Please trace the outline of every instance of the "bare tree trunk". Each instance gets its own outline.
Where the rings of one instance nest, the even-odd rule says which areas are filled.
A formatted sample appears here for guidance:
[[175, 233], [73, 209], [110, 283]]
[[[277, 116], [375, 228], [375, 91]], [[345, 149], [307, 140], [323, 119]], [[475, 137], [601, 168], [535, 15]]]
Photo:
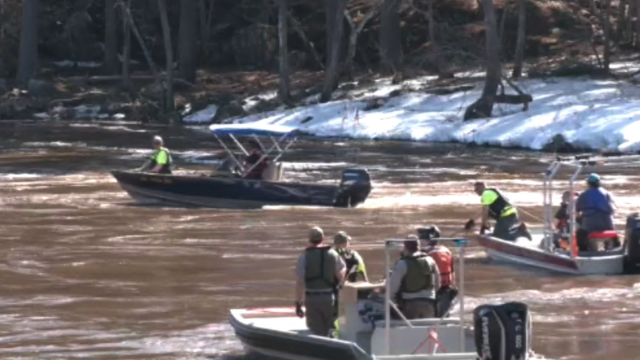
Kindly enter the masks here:
[[611, 0], [605, 0], [603, 3], [604, 8], [603, 11], [603, 15], [601, 16], [604, 35], [603, 65], [603, 69], [608, 72], [610, 63], [611, 53], [611, 25], [610, 20], [611, 4]]
[[636, 19], [635, 26], [636, 34], [635, 38], [636, 40], [635, 44], [636, 48], [640, 48], [640, 0], [635, 0], [635, 8], [636, 10], [635, 15]]
[[627, 16], [626, 17], [627, 11], [627, 4], [628, 6], [627, 0], [619, 0], [618, 8], [618, 12], [616, 20], [616, 32], [614, 41], [618, 45], [625, 37], [625, 28]]
[[159, 84], [161, 81], [156, 65], [147, 47], [144, 42], [144, 40], [136, 25], [133, 20], [130, 10], [131, 6], [131, 0], [127, 0], [127, 5], [122, 8], [125, 21], [129, 23], [129, 26], [137, 40], [139, 44], [144, 55], [150, 70], [153, 75], [157, 80]]
[[309, 53], [313, 58], [314, 62], [317, 64], [320, 69], [325, 69], [324, 65], [313, 43], [307, 37], [302, 26], [299, 22], [293, 15], [294, 14], [289, 13], [289, 19], [294, 30], [298, 35]]
[[503, 7], [501, 15], [500, 23], [499, 36], [499, 41], [501, 49], [501, 53], [505, 43], [505, 31], [506, 21], [508, 14], [508, 5], [507, 1], [503, 1]]
[[378, 9], [378, 6], [372, 6], [366, 14], [362, 17], [360, 21], [357, 25], [350, 15], [348, 11], [345, 11], [345, 17], [347, 21], [350, 26], [349, 43], [346, 60], [343, 67], [343, 71], [347, 72], [349, 77], [353, 79], [354, 75], [353, 64], [357, 49], [358, 38], [361, 33], [368, 22], [375, 14]]
[[524, 51], [526, 38], [525, 34], [526, 26], [526, 10], [527, 0], [519, 0], [518, 5], [518, 20], [517, 39], [515, 53], [514, 66], [512, 76], [515, 80], [522, 76], [524, 56]]
[[279, 49], [279, 60], [280, 84], [279, 95], [283, 103], [287, 103], [289, 101], [290, 93], [290, 89], [288, 55], [288, 7], [287, 0], [278, 0], [278, 27]]
[[497, 29], [495, 10], [493, 0], [482, 0], [482, 7], [484, 15], [486, 38], [486, 74], [484, 87], [480, 98], [466, 109], [463, 120], [467, 120], [490, 117], [492, 115], [492, 111], [496, 98], [498, 88], [501, 82], [500, 44]]
[[[126, 11], [124, 10], [122, 11], [123, 17], [123, 40], [122, 63], [122, 85], [125, 89], [130, 87], [130, 71], [131, 49], [131, 25], [126, 16], [124, 15]], [[126, 5], [120, 5], [126, 7], [126, 9], [129, 9], [131, 5], [131, 0], [127, 0]]]
[[105, 39], [104, 64], [105, 72], [110, 75], [116, 74], [118, 71], [118, 38], [116, 8], [116, 0], [105, 0]]
[[440, 52], [441, 50], [435, 36], [435, 21], [433, 15], [433, 6], [434, 0], [427, 0], [427, 10], [425, 11], [421, 9], [415, 4], [415, 0], [408, 1], [408, 3], [415, 11], [421, 13], [424, 17], [427, 23], [428, 36], [432, 57], [432, 62], [436, 69], [438, 74], [441, 79], [454, 77], [452, 73], [448, 71], [446, 66], [443, 60], [443, 56]]
[[198, 50], [198, 18], [197, 3], [193, 0], [181, 0], [180, 13], [179, 42], [178, 44], [179, 60], [178, 76], [191, 83], [195, 83], [196, 79], [197, 54]]
[[173, 86], [173, 51], [171, 37], [171, 32], [168, 19], [165, 0], [157, 0], [158, 8], [160, 13], [160, 17], [163, 35], [163, 41], [165, 50], [166, 66], [166, 71], [165, 78], [163, 82], [163, 86], [165, 91], [165, 104], [164, 110], [169, 113], [173, 112], [175, 108], [174, 101]]
[[215, 1], [210, 1], [207, 9], [206, 5], [205, 0], [199, 0], [199, 16], [201, 43], [201, 49], [203, 53], [205, 58], [208, 59], [211, 52], [210, 40], [211, 36], [211, 25], [214, 13], [215, 5], [214, 7]]
[[342, 13], [338, 20], [335, 16], [338, 7], [341, 0], [324, 0], [324, 6], [326, 30], [325, 55], [325, 68], [328, 68], [331, 60], [331, 55], [333, 52], [332, 46], [334, 45], [333, 41], [334, 37], [333, 35], [335, 31], [339, 30], [341, 33], [343, 30]]
[[40, 4], [40, 0], [22, 0], [22, 10], [19, 53], [19, 60], [17, 76], [17, 82], [22, 85], [26, 85], [36, 73], [38, 65], [39, 56], [38, 51], [38, 32]]
[[403, 58], [402, 47], [402, 42], [400, 34], [400, 21], [399, 10], [400, 0], [382, 0], [380, 7], [380, 26], [379, 30], [380, 52], [381, 60], [385, 70], [394, 74], [401, 72]]
[[331, 31], [332, 35], [329, 48], [332, 50], [328, 55], [329, 61], [325, 71], [325, 76], [322, 93], [320, 98], [320, 102], [326, 102], [330, 100], [332, 92], [335, 90], [340, 69], [340, 46], [343, 34], [343, 30], [342, 21], [344, 12], [346, 9], [347, 0], [324, 0], [335, 4], [331, 6], [335, 11], [333, 18], [333, 23], [341, 25], [337, 26]]

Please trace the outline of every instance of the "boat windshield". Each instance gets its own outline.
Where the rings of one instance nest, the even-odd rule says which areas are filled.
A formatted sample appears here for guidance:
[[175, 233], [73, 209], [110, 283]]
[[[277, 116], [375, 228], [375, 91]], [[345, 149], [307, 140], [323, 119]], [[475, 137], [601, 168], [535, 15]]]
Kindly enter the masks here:
[[[219, 125], [217, 124], [209, 126], [211, 131], [221, 145], [227, 152], [230, 158], [235, 164], [239, 168], [243, 169], [241, 177], [245, 177], [266, 158], [273, 154], [272, 162], [275, 162], [280, 159], [292, 144], [296, 141], [298, 132], [297, 128], [277, 125], [261, 125], [229, 124]], [[223, 141], [224, 136], [231, 139], [233, 143], [245, 156], [250, 156], [247, 150], [238, 139], [237, 136], [242, 136], [249, 137], [256, 141], [264, 151], [260, 159], [253, 164], [250, 168], [243, 168], [242, 162], [234, 155], [234, 151]], [[259, 138], [266, 138], [270, 140], [272, 144], [267, 148], [263, 144]]]

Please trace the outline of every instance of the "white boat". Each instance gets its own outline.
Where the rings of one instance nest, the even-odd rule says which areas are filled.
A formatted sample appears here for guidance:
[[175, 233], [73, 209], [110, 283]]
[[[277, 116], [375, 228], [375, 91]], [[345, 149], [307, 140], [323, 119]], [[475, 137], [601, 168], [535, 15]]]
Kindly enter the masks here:
[[[567, 234], [561, 235], [570, 241], [568, 250], [556, 247], [553, 240], [555, 235], [554, 223], [553, 180], [564, 169], [570, 168], [569, 186], [565, 189], [573, 193], [575, 182], [584, 170], [599, 166], [621, 166], [640, 165], [640, 156], [632, 156], [594, 157], [587, 155], [579, 155], [569, 159], [558, 158], [544, 173], [543, 194], [543, 209], [544, 231], [539, 234], [534, 234], [531, 241], [521, 238], [511, 241], [490, 236], [478, 235], [478, 243], [485, 248], [487, 255], [493, 259], [514, 264], [530, 266], [560, 273], [576, 275], [614, 275], [640, 272], [640, 216], [633, 214], [627, 218], [626, 230], [623, 235], [612, 231], [593, 233], [589, 234], [590, 251], [578, 251], [575, 236], [569, 235], [575, 233], [576, 226], [574, 214], [575, 210], [574, 198], [572, 196], [569, 205], [570, 221]], [[622, 245], [608, 246], [616, 242]]]
[[[464, 360], [489, 359], [498, 360], [527, 359], [530, 353], [530, 317], [526, 304], [512, 303], [497, 305], [482, 305], [474, 310], [474, 323], [478, 324], [475, 330], [461, 318], [444, 318], [409, 320], [400, 315], [398, 320], [391, 318], [391, 308], [398, 310], [390, 298], [388, 284], [361, 283], [347, 283], [340, 292], [339, 329], [337, 336], [325, 337], [312, 335], [306, 327], [305, 319], [296, 317], [294, 308], [230, 309], [230, 322], [237, 336], [249, 353], [289, 360]], [[460, 263], [458, 269], [459, 304], [460, 314], [464, 314], [464, 248], [467, 243], [466, 239], [441, 239], [452, 241], [458, 246]], [[386, 240], [385, 245], [387, 271], [391, 263], [389, 251], [404, 240]], [[384, 295], [376, 295], [375, 290], [384, 291]]]

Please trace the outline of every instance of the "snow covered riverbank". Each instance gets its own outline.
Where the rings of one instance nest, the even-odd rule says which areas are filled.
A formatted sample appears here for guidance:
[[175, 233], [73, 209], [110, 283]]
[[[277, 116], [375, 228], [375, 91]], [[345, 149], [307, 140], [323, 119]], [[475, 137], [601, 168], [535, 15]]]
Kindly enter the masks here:
[[[341, 136], [365, 139], [389, 139], [438, 142], [457, 142], [536, 149], [542, 149], [560, 134], [567, 143], [578, 148], [599, 150], [640, 151], [640, 87], [627, 82], [561, 78], [556, 79], [524, 80], [518, 83], [522, 89], [533, 96], [534, 100], [527, 111], [522, 111], [522, 107], [500, 104], [494, 107], [494, 118], [465, 122], [461, 121], [465, 108], [479, 97], [482, 87], [481, 81], [472, 90], [445, 95], [428, 94], [419, 90], [419, 85], [429, 79], [419, 79], [406, 82], [401, 85], [390, 85], [387, 81], [381, 80], [365, 89], [354, 90], [349, 93], [350, 100], [341, 100], [319, 105], [314, 97], [307, 99], [308, 106], [253, 115], [235, 120], [234, 123], [255, 123], [292, 126], [316, 136]], [[389, 94], [398, 93], [401, 88], [403, 93], [394, 97]]]

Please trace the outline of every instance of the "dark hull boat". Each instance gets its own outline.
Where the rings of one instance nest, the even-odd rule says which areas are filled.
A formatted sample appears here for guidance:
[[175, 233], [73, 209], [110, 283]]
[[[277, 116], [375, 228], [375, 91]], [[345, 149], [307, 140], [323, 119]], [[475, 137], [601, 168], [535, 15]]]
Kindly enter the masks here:
[[[260, 208], [267, 205], [313, 206], [338, 207], [354, 207], [364, 202], [370, 194], [372, 188], [370, 175], [366, 169], [344, 169], [339, 185], [328, 185], [288, 182], [282, 181], [283, 171], [282, 163], [277, 161], [295, 141], [297, 129], [274, 125], [253, 125], [234, 124], [230, 125], [213, 125], [209, 128], [221, 145], [229, 153], [228, 166], [224, 165], [213, 175], [187, 175], [144, 173], [135, 171], [113, 171], [112, 173], [122, 188], [135, 199], [169, 202], [180, 205], [223, 208]], [[251, 168], [247, 169], [219, 136], [228, 136], [245, 157], [249, 153], [236, 138], [236, 135], [249, 136], [262, 147], [258, 137], [270, 138], [273, 144]], [[248, 176], [263, 160], [267, 167], [261, 172], [259, 181]], [[270, 159], [266, 156], [273, 153], [277, 155]]]
[[208, 207], [233, 208], [258, 208], [269, 205], [314, 206], [339, 207], [354, 207], [365, 202], [371, 190], [370, 176], [366, 170], [360, 169], [349, 169], [344, 171], [342, 180], [339, 185], [325, 185], [287, 182], [274, 182], [241, 178], [185, 175], [171, 175], [144, 173], [129, 171], [113, 171], [112, 174], [124, 190], [135, 199], [146, 201], [161, 201], [175, 204]]

